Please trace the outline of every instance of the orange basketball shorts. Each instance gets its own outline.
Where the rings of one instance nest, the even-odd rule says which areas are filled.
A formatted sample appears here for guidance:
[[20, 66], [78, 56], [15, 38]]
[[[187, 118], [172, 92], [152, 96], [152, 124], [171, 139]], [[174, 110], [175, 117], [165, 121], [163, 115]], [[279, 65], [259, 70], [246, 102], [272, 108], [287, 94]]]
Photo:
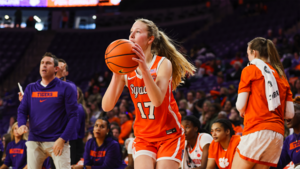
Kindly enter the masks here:
[[135, 138], [134, 142], [133, 143], [133, 157], [135, 160], [138, 156], [142, 155], [146, 155], [151, 157], [155, 160], [157, 161], [164, 160], [173, 160], [179, 163], [181, 163], [181, 162], [183, 155], [185, 143], [185, 137], [183, 133], [180, 133], [179, 135], [174, 138], [168, 139], [163, 141], [153, 142], [149, 142], [143, 139], [139, 138]]

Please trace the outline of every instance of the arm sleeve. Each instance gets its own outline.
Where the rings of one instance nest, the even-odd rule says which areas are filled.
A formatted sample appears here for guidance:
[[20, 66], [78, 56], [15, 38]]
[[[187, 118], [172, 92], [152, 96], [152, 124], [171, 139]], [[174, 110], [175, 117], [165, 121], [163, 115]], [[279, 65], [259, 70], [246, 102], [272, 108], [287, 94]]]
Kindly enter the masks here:
[[200, 142], [200, 146], [202, 150], [203, 149], [205, 145], [210, 144], [211, 144], [211, 143], [213, 140], [212, 136], [211, 136], [208, 134], [204, 133], [201, 138]]
[[247, 105], [249, 96], [249, 92], [242, 92], [244, 93], [239, 93], [238, 96], [237, 100], [236, 105], [237, 110], [240, 112], [241, 117], [244, 117], [244, 115]]
[[288, 150], [287, 146], [288, 144], [287, 140], [285, 140], [283, 148], [281, 153], [280, 158], [278, 162], [277, 167], [272, 167], [269, 169], [282, 169], [288, 164], [292, 161], [291, 160], [288, 154]]
[[92, 161], [90, 159], [90, 144], [91, 140], [88, 140], [85, 146], [84, 155], [83, 153], [84, 161], [84, 165], [90, 165], [88, 166], [92, 165]]
[[290, 87], [287, 91], [286, 102], [285, 117], [283, 118], [288, 119], [290, 119], [294, 117], [294, 110], [293, 99], [292, 97], [293, 95], [290, 89]]
[[121, 155], [119, 143], [114, 143], [116, 144], [113, 144], [108, 148], [106, 152], [105, 159], [102, 165], [98, 166], [92, 166], [92, 169], [108, 169], [117, 168], [122, 162], [121, 157], [122, 159]]
[[18, 113], [17, 117], [18, 125], [19, 127], [23, 125], [26, 125], [28, 114], [29, 116], [29, 109], [30, 111], [29, 104], [30, 103], [28, 103], [30, 99], [31, 95], [30, 91], [29, 91], [30, 86], [28, 85], [25, 90], [24, 93], [23, 99], [20, 104], [18, 108]]
[[6, 149], [6, 156], [4, 162], [4, 164], [8, 167], [12, 166], [12, 163], [9, 152], [10, 148], [10, 147], [9, 143]]
[[283, 118], [288, 119], [292, 119], [294, 116], [295, 112], [294, 111], [294, 107], [293, 102], [289, 101], [287, 101], [286, 104], [285, 117]]
[[130, 140], [130, 141], [128, 145], [127, 150], [128, 154], [133, 154], [132, 146], [133, 146], [134, 139]]
[[67, 141], [70, 139], [71, 135], [77, 134], [77, 130], [74, 130], [74, 126], [76, 126], [77, 120], [77, 108], [78, 110], [77, 101], [77, 91], [70, 85], [69, 84], [66, 88], [65, 93], [65, 106], [67, 115], [69, 120], [65, 129], [61, 136], [61, 138]]

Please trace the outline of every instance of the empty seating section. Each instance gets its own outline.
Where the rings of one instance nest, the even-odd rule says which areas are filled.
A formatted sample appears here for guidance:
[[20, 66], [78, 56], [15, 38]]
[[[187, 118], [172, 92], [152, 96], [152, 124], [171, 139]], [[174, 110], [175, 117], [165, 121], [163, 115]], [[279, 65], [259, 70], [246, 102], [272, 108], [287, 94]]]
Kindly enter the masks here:
[[16, 64], [20, 59], [24, 53], [26, 49], [26, 48], [32, 39], [34, 34], [33, 32], [19, 32], [6, 30], [2, 31], [0, 29], [0, 66], [1, 64], [0, 71], [0, 84], [5, 77], [14, 69]]

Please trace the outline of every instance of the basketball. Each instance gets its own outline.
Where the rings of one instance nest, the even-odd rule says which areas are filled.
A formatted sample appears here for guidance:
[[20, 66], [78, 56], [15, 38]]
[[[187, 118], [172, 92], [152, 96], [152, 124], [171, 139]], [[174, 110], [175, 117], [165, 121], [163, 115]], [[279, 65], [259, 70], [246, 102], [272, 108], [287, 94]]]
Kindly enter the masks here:
[[132, 53], [132, 48], [134, 45], [134, 43], [128, 40], [124, 39], [118, 39], [120, 40], [113, 41], [107, 48], [105, 54], [105, 62], [108, 68], [113, 72], [119, 74], [125, 74], [129, 73], [133, 71], [138, 67], [138, 63], [132, 60], [133, 57], [139, 58], [138, 57], [133, 51]]

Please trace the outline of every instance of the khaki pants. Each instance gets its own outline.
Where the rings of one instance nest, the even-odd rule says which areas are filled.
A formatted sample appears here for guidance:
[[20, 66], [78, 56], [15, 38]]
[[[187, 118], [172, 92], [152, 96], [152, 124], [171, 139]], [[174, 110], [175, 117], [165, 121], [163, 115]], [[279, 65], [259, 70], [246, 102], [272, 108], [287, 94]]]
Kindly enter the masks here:
[[54, 142], [42, 142], [28, 141], [26, 142], [27, 150], [27, 163], [28, 169], [35, 169], [42, 168], [44, 161], [47, 157], [51, 156], [54, 162], [56, 169], [69, 169], [71, 168], [70, 163], [70, 147], [68, 142], [64, 144], [64, 146], [63, 151], [61, 156], [55, 156], [52, 148], [54, 144]]

